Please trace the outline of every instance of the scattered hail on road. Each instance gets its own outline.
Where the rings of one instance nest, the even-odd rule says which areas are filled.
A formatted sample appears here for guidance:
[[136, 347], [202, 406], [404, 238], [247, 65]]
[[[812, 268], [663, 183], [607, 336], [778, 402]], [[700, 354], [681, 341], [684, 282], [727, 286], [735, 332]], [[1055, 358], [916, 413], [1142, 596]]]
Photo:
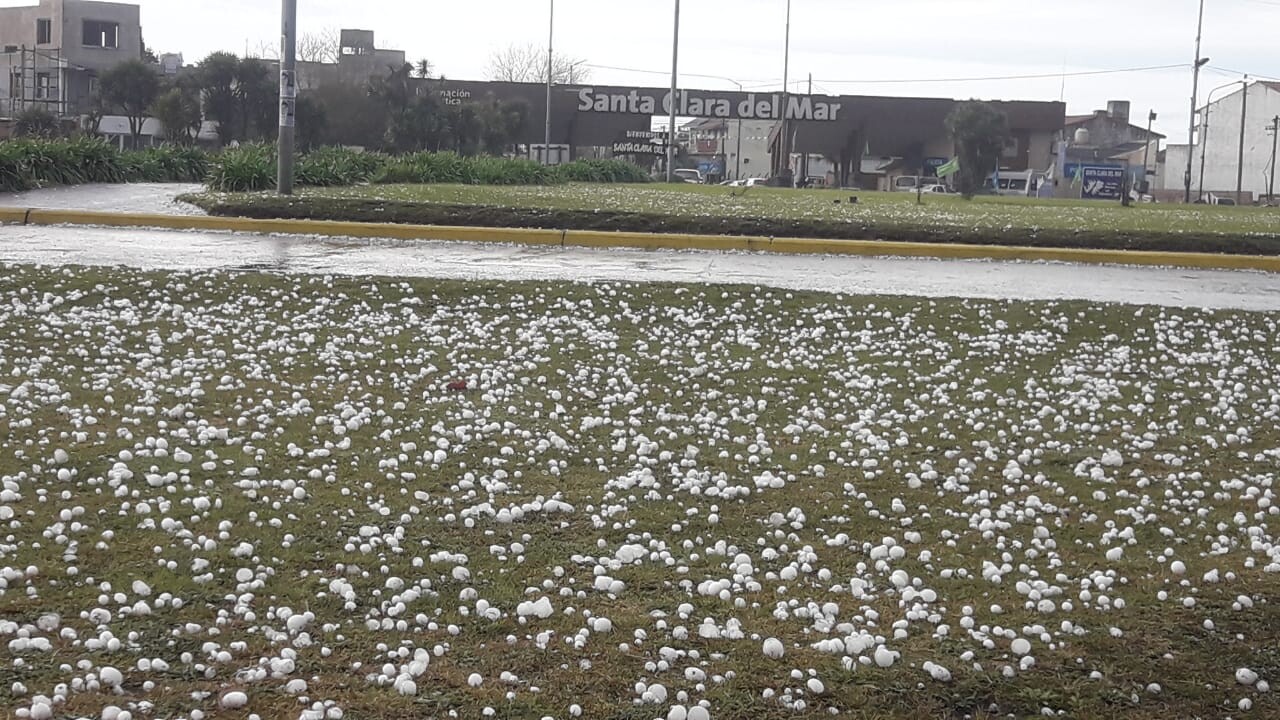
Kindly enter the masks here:
[[450, 717], [669, 718], [1113, 716], [1280, 715], [1270, 684], [1280, 676], [1280, 554], [1275, 483], [1280, 461], [1280, 358], [1276, 315], [1054, 303], [848, 297], [740, 287], [445, 282], [4, 266], [0, 286], [0, 700], [19, 719]]

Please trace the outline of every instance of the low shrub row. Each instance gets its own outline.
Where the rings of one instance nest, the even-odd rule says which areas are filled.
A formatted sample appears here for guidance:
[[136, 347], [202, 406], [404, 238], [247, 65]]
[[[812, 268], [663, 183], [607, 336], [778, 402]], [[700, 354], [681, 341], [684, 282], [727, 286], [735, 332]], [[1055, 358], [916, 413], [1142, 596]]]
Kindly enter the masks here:
[[133, 152], [121, 152], [115, 146], [99, 139], [79, 138], [71, 140], [22, 139], [0, 142], [0, 191], [13, 192], [48, 186], [94, 183], [145, 182], [200, 182], [208, 175], [211, 162], [210, 155], [196, 148], [162, 147]]
[[[582, 160], [554, 167], [547, 167], [527, 159], [494, 157], [466, 157], [451, 153], [418, 153], [396, 156], [334, 148], [323, 148], [302, 156], [297, 163], [294, 179], [299, 186], [347, 186], [365, 183], [396, 184], [546, 185], [570, 182], [599, 183], [640, 183], [649, 181], [647, 174], [637, 166], [619, 160]], [[211, 191], [238, 192], [264, 190], [274, 187], [276, 175], [276, 153], [272, 146], [243, 146], [223, 153], [207, 182]]]
[[[277, 174], [276, 151], [272, 145], [245, 145], [212, 154], [196, 148], [165, 147], [123, 152], [101, 139], [83, 138], [71, 140], [24, 139], [0, 142], [0, 192], [11, 192], [56, 185], [133, 182], [205, 182], [211, 191], [244, 192], [275, 188]], [[570, 182], [609, 183], [640, 183], [650, 179], [642, 169], [620, 160], [584, 160], [549, 168], [523, 158], [465, 157], [450, 153], [423, 153], [395, 156], [330, 147], [316, 150], [299, 157], [295, 170], [295, 182], [301, 186], [344, 186], [365, 183], [395, 183], [504, 185], [543, 185]]]

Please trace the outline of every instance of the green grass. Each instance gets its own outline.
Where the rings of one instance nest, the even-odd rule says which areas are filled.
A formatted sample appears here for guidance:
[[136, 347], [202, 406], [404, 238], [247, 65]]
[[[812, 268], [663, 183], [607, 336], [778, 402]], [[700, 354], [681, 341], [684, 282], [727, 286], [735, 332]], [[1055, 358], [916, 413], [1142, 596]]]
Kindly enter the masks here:
[[[1280, 678], [1280, 573], [1274, 573], [1275, 517], [1259, 500], [1273, 498], [1280, 433], [1280, 370], [1274, 361], [1277, 315], [1098, 305], [852, 297], [740, 287], [423, 281], [8, 267], [0, 277], [0, 524], [0, 570], [11, 568], [0, 594], [0, 706], [11, 712], [106, 664], [125, 672], [120, 694], [73, 688], [56, 717], [99, 716], [104, 705], [152, 702], [150, 716], [295, 717], [313, 702], [334, 701], [352, 718], [477, 716], [566, 718], [573, 702], [590, 718], [664, 718], [678, 691], [710, 703], [713, 718], [881, 718], [1034, 716], [1047, 708], [1075, 718], [1224, 717], [1250, 697], [1255, 718], [1280, 715], [1280, 699], [1237, 685], [1234, 670], [1248, 665], [1271, 683]], [[891, 668], [845, 667], [813, 644], [851, 631], [879, 636], [903, 658]], [[398, 647], [438, 649], [411, 698], [367, 681]], [[628, 543], [670, 556], [606, 570], [628, 586], [618, 597], [592, 591], [594, 558], [611, 558]], [[734, 578], [738, 553], [755, 567], [732, 591], [741, 604], [697, 593], [699, 582]], [[1003, 673], [1018, 664], [996, 625], [1032, 639], [1036, 666]], [[552, 498], [573, 505], [573, 513], [529, 512], [511, 522], [492, 513]], [[293, 647], [295, 671], [253, 681], [247, 671]], [[701, 639], [695, 631], [704, 618], [741, 624], [745, 639]], [[935, 603], [907, 599], [891, 583], [899, 569], [939, 595]], [[307, 645], [286, 631], [281, 608], [314, 613]], [[216, 714], [217, 693], [232, 687], [249, 692], [246, 710]], [[637, 707], [635, 683], [664, 683], [673, 700]], [[1039, 613], [1017, 586], [1044, 581], [1056, 609]], [[550, 596], [555, 615], [519, 622], [519, 602]], [[588, 614], [610, 618], [614, 629], [572, 646]], [[52, 641], [54, 652], [12, 650], [18, 629]], [[795, 612], [832, 602], [847, 631]], [[825, 695], [797, 695], [792, 669], [822, 678]], [[879, 567], [871, 552], [889, 536], [909, 552]], [[466, 555], [470, 579], [458, 579], [435, 552]], [[775, 636], [788, 646], [784, 660], [765, 659], [760, 638]], [[1125, 463], [1091, 478], [1092, 463], [1114, 448]], [[106, 629], [125, 644], [115, 653], [85, 647]], [[791, 478], [783, 489], [757, 489], [752, 479], [766, 471]], [[65, 637], [34, 627], [45, 614], [58, 612]], [[927, 660], [949, 668], [952, 682], [937, 682], [920, 668]], [[282, 690], [290, 678], [307, 681], [306, 704]], [[718, 482], [753, 490], [738, 498], [706, 492]], [[1083, 590], [1125, 601], [1124, 609], [1082, 600]], [[966, 606], [993, 644], [962, 629]], [[982, 579], [985, 561], [1009, 565], [999, 582]], [[451, 444], [442, 464], [422, 458], [444, 438]], [[654, 487], [618, 482], [649, 467]], [[165, 673], [136, 669], [142, 658], [169, 662]], [[656, 668], [665, 647], [683, 654], [669, 669]], [[500, 610], [492, 621], [476, 615], [476, 598]], [[98, 606], [113, 613], [105, 623], [80, 615]], [[1131, 531], [1120, 561], [1104, 555]], [[804, 712], [783, 706], [782, 694], [807, 701]], [[1001, 474], [1021, 454], [1022, 480]], [[684, 675], [691, 666], [707, 673], [702, 687]], [[472, 383], [467, 393], [444, 388], [459, 377]], [[1168, 570], [1173, 557], [1187, 563], [1185, 578]], [[423, 591], [405, 599], [392, 578]], [[181, 609], [157, 602], [164, 592], [184, 601]], [[351, 606], [329, 587], [349, 583]], [[144, 599], [129, 588], [139, 579], [152, 587]], [[151, 614], [123, 612], [145, 599]]]
[[[374, 185], [306, 190], [290, 201], [263, 195], [206, 194], [191, 199], [215, 214], [458, 224], [479, 224], [598, 229], [862, 238], [1033, 245], [1270, 254], [1280, 253], [1280, 209], [1155, 204], [1126, 208], [1110, 203], [983, 197], [968, 202], [956, 196], [928, 196], [918, 205], [914, 194], [756, 188], [744, 192], [728, 188], [687, 185], [568, 185], [539, 187], [475, 187], [463, 185]], [[856, 193], [857, 204], [848, 201]]]

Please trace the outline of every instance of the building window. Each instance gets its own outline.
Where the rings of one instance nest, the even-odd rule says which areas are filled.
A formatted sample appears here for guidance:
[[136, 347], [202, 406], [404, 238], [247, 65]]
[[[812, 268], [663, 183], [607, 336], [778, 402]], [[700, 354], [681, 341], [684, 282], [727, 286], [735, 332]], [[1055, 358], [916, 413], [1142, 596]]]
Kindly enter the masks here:
[[83, 45], [89, 47], [112, 49], [118, 48], [119, 23], [101, 21], [85, 20], [83, 24]]
[[36, 45], [46, 45], [52, 43], [52, 26], [51, 19], [45, 18], [41, 18], [36, 20]]
[[42, 100], [51, 98], [51, 75], [48, 73], [37, 73], [36, 79], [35, 98]]

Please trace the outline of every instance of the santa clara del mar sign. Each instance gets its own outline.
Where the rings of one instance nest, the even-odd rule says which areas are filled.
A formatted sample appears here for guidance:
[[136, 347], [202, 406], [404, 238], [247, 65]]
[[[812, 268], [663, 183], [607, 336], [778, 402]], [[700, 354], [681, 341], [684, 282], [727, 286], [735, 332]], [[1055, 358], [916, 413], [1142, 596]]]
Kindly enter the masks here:
[[[675, 110], [678, 116], [704, 118], [809, 121], [836, 121], [843, 104], [801, 95], [759, 94], [691, 92], [679, 92]], [[577, 90], [578, 112], [648, 115], [668, 115], [671, 111], [671, 92], [661, 94], [634, 89], [624, 92], [597, 91], [594, 87], [584, 87]]]

